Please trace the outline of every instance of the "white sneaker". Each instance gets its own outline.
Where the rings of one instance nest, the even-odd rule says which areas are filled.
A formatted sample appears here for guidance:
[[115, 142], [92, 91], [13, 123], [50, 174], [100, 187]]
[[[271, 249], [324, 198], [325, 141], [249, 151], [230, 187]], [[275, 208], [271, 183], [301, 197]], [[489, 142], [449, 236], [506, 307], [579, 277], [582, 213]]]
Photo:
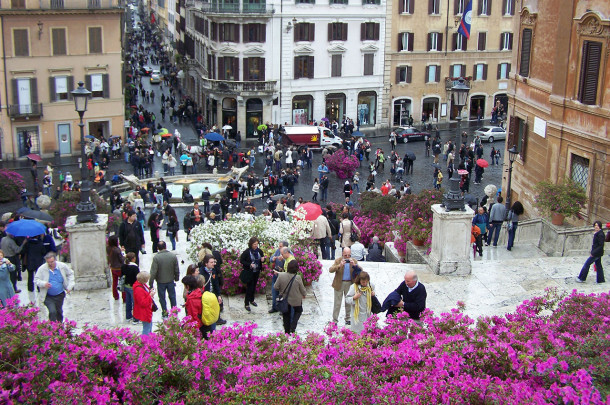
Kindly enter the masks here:
[[575, 281], [578, 283], [584, 283], [584, 280], [582, 280], [578, 277], [576, 277]]

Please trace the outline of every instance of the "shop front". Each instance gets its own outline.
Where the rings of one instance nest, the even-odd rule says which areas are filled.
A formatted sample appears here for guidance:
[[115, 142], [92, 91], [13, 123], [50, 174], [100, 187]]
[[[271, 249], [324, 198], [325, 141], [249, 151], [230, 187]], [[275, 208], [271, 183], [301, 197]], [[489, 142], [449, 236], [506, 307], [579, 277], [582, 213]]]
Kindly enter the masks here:
[[224, 98], [222, 101], [222, 124], [218, 126], [221, 127], [226, 125], [230, 125], [233, 129], [237, 128], [237, 102], [235, 98]]
[[422, 108], [422, 121], [431, 122], [438, 122], [439, 114], [439, 105], [440, 99], [436, 97], [429, 97], [423, 99]]
[[471, 97], [470, 101], [469, 118], [471, 121], [477, 119], [479, 108], [481, 114], [481, 118], [484, 118], [485, 114], [485, 105], [486, 95], [475, 95]]
[[263, 124], [263, 104], [261, 99], [255, 98], [246, 100], [246, 138], [255, 138], [257, 137], [254, 133], [257, 129], [259, 125]]
[[334, 93], [326, 95], [326, 101], [325, 116], [331, 123], [335, 119], [341, 126], [341, 123], [345, 114], [346, 96], [342, 93]]
[[367, 91], [363, 92], [360, 92], [358, 96], [357, 113], [358, 111], [358, 126], [374, 126], [376, 123], [376, 115], [377, 97], [376, 92], [372, 91]]
[[18, 150], [18, 157], [22, 157], [26, 156], [31, 153], [37, 154], [41, 154], [40, 147], [39, 128], [36, 126], [30, 126], [28, 127], [18, 127], [16, 130]]
[[292, 102], [292, 123], [295, 125], [307, 125], [313, 118], [313, 97], [308, 95], [301, 95], [299, 96], [294, 96]]
[[398, 99], [394, 100], [393, 109], [393, 126], [408, 126], [409, 120], [409, 116], [412, 115], [412, 111], [411, 100], [407, 99]]

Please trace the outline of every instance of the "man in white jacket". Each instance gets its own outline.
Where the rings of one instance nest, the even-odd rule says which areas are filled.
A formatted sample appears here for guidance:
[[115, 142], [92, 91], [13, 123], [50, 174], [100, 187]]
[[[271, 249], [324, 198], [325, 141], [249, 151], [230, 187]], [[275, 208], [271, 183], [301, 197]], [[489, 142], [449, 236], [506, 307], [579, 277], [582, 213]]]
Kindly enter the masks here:
[[72, 291], [75, 283], [73, 270], [66, 264], [56, 260], [56, 253], [50, 252], [45, 255], [46, 263], [39, 267], [35, 275], [34, 282], [40, 289], [39, 299], [47, 308], [49, 312], [49, 320], [63, 322], [63, 303], [66, 295]]

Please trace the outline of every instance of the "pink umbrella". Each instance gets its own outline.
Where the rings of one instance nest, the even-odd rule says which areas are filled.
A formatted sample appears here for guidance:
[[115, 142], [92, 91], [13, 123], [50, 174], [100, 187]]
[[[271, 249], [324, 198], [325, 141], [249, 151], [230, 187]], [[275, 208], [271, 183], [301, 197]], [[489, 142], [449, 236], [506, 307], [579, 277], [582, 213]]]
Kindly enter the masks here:
[[316, 219], [322, 214], [322, 210], [320, 206], [316, 204], [312, 203], [304, 203], [297, 208], [297, 211], [301, 212], [305, 214], [305, 220], [309, 220], [312, 221]]
[[461, 175], [467, 175], [468, 173], [468, 171], [464, 169], [460, 169], [459, 171], [458, 169], [458, 174]]
[[29, 159], [38, 162], [42, 161], [42, 158], [37, 154], [30, 153], [32, 154], [28, 154], [27, 157]]

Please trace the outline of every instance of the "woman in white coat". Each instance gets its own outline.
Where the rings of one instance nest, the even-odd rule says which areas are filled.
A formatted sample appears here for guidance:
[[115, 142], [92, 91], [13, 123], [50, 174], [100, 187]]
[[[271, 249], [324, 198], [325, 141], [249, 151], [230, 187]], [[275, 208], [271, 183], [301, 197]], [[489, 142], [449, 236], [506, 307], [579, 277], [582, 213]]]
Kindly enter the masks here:
[[359, 334], [363, 329], [364, 323], [372, 314], [372, 297], [375, 296], [374, 286], [370, 282], [370, 276], [366, 271], [361, 271], [356, 277], [354, 284], [351, 285], [345, 300], [347, 305], [351, 305], [351, 316], [352, 322], [349, 329]]

